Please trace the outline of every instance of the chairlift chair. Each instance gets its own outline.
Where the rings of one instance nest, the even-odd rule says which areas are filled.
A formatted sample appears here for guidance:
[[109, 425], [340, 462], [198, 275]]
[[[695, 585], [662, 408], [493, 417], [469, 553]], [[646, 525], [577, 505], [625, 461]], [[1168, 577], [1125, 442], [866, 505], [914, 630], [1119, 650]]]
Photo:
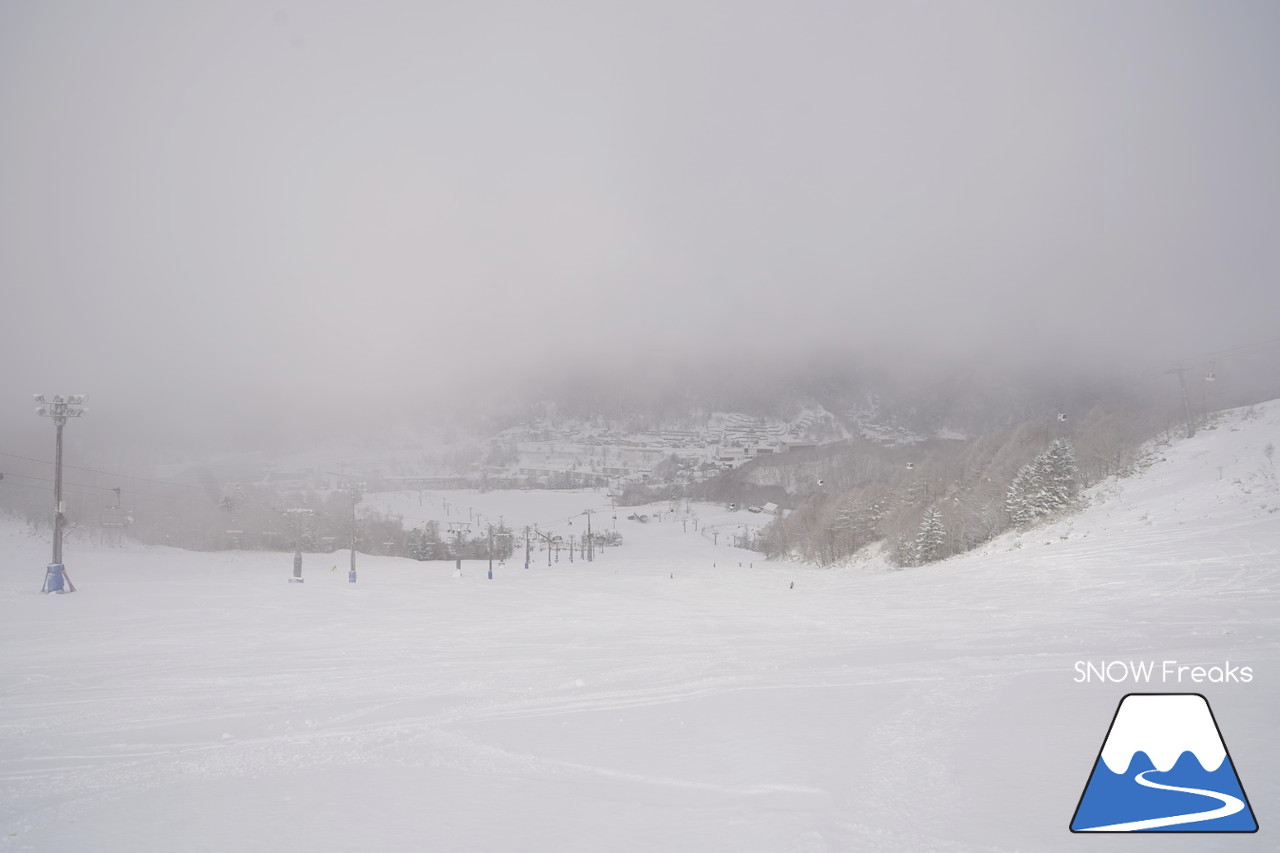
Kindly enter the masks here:
[[121, 528], [126, 526], [127, 522], [127, 517], [125, 512], [121, 506], [107, 506], [102, 511], [100, 515], [100, 523], [103, 528]]

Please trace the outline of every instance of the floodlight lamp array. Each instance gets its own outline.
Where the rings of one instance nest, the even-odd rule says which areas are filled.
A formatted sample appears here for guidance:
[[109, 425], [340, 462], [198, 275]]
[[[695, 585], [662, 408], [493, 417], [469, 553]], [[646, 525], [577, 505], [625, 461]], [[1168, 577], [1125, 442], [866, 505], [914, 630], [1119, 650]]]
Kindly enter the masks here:
[[34, 394], [33, 399], [41, 405], [36, 407], [36, 414], [43, 417], [50, 417], [61, 423], [67, 418], [83, 416], [87, 411], [84, 403], [88, 396], [83, 394], [71, 395], [54, 395], [51, 400], [47, 400], [43, 394]]

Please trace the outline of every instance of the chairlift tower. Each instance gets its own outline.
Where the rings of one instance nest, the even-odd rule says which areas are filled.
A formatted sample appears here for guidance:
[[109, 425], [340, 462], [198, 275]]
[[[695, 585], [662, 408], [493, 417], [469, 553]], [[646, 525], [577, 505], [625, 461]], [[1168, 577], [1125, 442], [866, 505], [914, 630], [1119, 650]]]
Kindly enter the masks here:
[[552, 567], [552, 546], [553, 538], [551, 534], [542, 532], [535, 530], [534, 533], [545, 541], [548, 557], [548, 567]]
[[1203, 380], [1201, 387], [1201, 411], [1203, 416], [1207, 417], [1211, 411], [1208, 399], [1209, 388], [1217, 379], [1216, 374], [1215, 365], [1212, 361], [1208, 370], [1204, 373]]
[[463, 535], [469, 533], [471, 522], [460, 522], [449, 522], [449, 528], [451, 533], [455, 536], [456, 554], [456, 572], [460, 574], [462, 567], [461, 565], [462, 561], [461, 557], [463, 542]]
[[1190, 368], [1178, 366], [1166, 371], [1166, 373], [1176, 373], [1178, 376], [1184, 413], [1186, 423], [1187, 439], [1192, 438], [1195, 434], [1195, 427], [1191, 412], [1190, 403], [1184, 375]]
[[[62, 560], [62, 544], [65, 519], [65, 508], [62, 496], [63, 429], [68, 419], [83, 416], [87, 410], [84, 406], [86, 395], [56, 395], [48, 402], [43, 394], [34, 394], [33, 399], [39, 404], [35, 411], [39, 416], [51, 418], [55, 424], [56, 436], [54, 498], [55, 502], [52, 562], [47, 568], [43, 591], [62, 592], [65, 569]], [[74, 587], [67, 578], [68, 591], [74, 591]]]
[[594, 558], [594, 544], [591, 529], [591, 517], [596, 511], [588, 508], [582, 514], [587, 516], [587, 561], [592, 562]]
[[117, 487], [111, 490], [115, 493], [115, 503], [105, 507], [100, 516], [100, 525], [107, 533], [108, 544], [117, 545], [122, 544], [123, 531], [129, 522], [129, 517], [121, 504], [121, 488]]
[[[488, 537], [488, 579], [493, 579], [493, 553], [495, 533], [491, 523], [487, 525]], [[496, 535], [500, 538], [505, 537], [510, 538], [512, 534], [509, 532], [501, 532]]]

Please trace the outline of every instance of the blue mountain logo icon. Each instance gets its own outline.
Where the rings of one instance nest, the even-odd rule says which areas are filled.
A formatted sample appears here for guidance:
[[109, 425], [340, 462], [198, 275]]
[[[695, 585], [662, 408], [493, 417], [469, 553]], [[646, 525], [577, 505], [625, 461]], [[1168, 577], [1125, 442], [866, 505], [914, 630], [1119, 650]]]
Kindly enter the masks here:
[[1255, 832], [1259, 827], [1206, 698], [1199, 694], [1128, 694], [1121, 700], [1071, 822], [1072, 832]]

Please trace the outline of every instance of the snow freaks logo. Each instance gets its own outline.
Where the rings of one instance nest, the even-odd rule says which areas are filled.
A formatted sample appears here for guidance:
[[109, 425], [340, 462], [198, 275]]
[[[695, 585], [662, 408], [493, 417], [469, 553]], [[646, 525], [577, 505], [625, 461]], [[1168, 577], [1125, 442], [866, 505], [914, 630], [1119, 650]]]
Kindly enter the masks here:
[[1075, 683], [1087, 683], [1095, 681], [1117, 683], [1131, 680], [1136, 683], [1149, 683], [1154, 680], [1165, 683], [1249, 683], [1254, 679], [1252, 667], [1233, 664], [1228, 661], [1221, 665], [1183, 665], [1173, 660], [1155, 661], [1112, 660], [1108, 661], [1075, 661]]
[[1258, 825], [1206, 699], [1201, 694], [1128, 694], [1121, 700], [1071, 822], [1071, 832], [1257, 832]]

